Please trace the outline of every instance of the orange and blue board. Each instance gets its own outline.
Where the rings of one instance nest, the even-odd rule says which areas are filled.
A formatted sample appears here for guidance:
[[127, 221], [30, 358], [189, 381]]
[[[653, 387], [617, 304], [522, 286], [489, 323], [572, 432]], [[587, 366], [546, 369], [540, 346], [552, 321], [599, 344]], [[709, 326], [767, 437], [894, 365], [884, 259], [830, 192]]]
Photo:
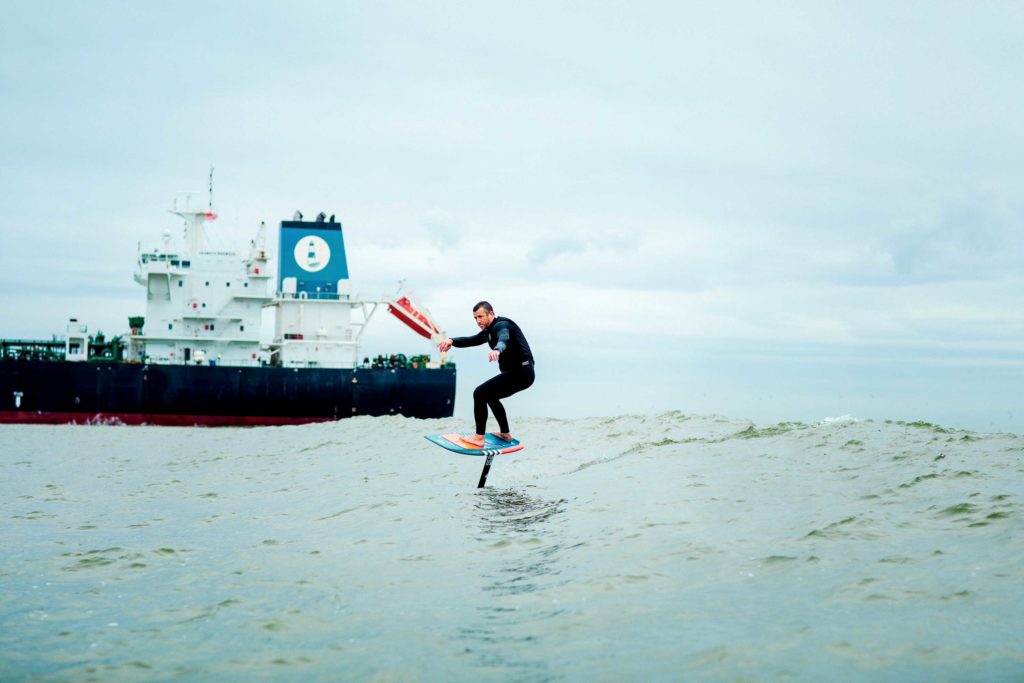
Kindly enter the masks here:
[[426, 439], [450, 451], [462, 454], [478, 456], [489, 456], [512, 453], [524, 449], [518, 440], [505, 441], [496, 435], [489, 433], [485, 435], [485, 441], [483, 446], [478, 446], [464, 439], [472, 433], [452, 433], [439, 435], [425, 435]]

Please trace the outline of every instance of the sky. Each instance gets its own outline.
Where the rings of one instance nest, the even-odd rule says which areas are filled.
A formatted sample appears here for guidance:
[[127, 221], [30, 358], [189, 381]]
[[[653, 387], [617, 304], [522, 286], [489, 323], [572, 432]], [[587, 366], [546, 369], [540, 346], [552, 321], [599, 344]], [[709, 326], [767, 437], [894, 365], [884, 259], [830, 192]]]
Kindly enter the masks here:
[[[209, 167], [214, 166], [215, 247], [244, 251], [261, 220], [272, 226], [294, 214], [336, 213], [343, 224], [354, 292], [376, 298], [394, 293], [402, 278], [452, 336], [473, 333], [471, 305], [484, 298], [523, 327], [537, 358], [538, 384], [507, 402], [510, 415], [562, 417], [680, 412], [774, 421], [812, 422], [832, 417], [929, 422], [972, 430], [1024, 432], [1024, 230], [1024, 42], [1024, 5], [1007, 2], [331, 2], [37, 2], [6, 6], [0, 32], [0, 337], [50, 338], [74, 315], [109, 335], [127, 331], [127, 316], [144, 313], [144, 291], [132, 280], [138, 243], [151, 247], [179, 221], [166, 211], [181, 191], [206, 192]], [[427, 343], [379, 312], [364, 337], [364, 352], [430, 353]], [[459, 367], [458, 418], [470, 415], [472, 387], [496, 371], [479, 349], [453, 352]]]

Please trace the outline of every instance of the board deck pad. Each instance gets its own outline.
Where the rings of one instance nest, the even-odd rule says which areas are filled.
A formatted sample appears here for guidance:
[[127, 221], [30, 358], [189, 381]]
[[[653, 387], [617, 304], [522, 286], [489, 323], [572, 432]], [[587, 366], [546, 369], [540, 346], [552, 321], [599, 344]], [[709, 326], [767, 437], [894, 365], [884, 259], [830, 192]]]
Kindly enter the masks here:
[[483, 448], [467, 441], [462, 437], [473, 436], [473, 433], [451, 433], [438, 435], [425, 435], [426, 439], [450, 451], [462, 454], [478, 456], [489, 456], [512, 453], [524, 449], [518, 440], [506, 441], [491, 433], [486, 434]]

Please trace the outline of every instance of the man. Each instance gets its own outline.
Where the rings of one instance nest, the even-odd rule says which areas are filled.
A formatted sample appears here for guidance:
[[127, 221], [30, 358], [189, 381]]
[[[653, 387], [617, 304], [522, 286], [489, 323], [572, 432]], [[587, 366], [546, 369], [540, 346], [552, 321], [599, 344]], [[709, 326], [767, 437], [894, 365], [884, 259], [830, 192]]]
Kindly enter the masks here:
[[479, 446], [484, 445], [488, 406], [497, 421], [500, 431], [497, 435], [503, 440], [510, 441], [511, 437], [507, 416], [500, 400], [531, 386], [535, 380], [534, 359], [526, 339], [518, 325], [508, 318], [496, 316], [490, 303], [482, 300], [473, 307], [473, 316], [481, 331], [477, 334], [469, 337], [448, 338], [439, 343], [440, 352], [445, 352], [454, 346], [460, 348], [480, 345], [486, 342], [492, 350], [488, 353], [488, 362], [499, 361], [500, 374], [478, 386], [474, 392], [474, 412], [476, 435], [465, 439]]

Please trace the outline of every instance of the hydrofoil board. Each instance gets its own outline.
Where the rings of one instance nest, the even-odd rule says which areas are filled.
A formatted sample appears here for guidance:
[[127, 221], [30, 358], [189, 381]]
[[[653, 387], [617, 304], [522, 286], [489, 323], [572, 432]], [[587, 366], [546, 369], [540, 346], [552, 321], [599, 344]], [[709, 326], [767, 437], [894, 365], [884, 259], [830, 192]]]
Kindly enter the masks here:
[[473, 436], [473, 433], [451, 433], [453, 434], [425, 435], [426, 439], [450, 451], [466, 455], [483, 456], [489, 456], [512, 453], [524, 449], [518, 440], [506, 441], [494, 434], [489, 433], [485, 435], [485, 441], [483, 446], [478, 446], [466, 440], [465, 437]]

